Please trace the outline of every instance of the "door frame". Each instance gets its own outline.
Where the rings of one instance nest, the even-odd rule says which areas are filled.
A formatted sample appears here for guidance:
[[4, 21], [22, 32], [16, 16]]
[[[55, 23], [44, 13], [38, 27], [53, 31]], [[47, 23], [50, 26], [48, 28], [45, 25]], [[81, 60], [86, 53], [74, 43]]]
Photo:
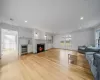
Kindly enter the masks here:
[[0, 57], [2, 60], [2, 36], [3, 30], [13, 31], [16, 32], [17, 36], [17, 42], [16, 43], [17, 47], [16, 51], [17, 49], [18, 59], [19, 57], [19, 46], [18, 35], [18, 31], [10, 29], [1, 28], [1, 36], [0, 34], [1, 42], [1, 46], [0, 44], [1, 48], [0, 54], [1, 52]]

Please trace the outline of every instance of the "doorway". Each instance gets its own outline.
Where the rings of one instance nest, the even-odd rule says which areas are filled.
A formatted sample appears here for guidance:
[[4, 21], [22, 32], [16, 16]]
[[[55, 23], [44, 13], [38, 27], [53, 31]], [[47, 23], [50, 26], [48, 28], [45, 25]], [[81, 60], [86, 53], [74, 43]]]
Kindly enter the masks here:
[[18, 59], [18, 32], [16, 31], [5, 29], [1, 29], [1, 62], [4, 64], [6, 64], [15, 60]]
[[64, 35], [61, 39], [60, 43], [61, 49], [66, 49], [64, 50], [69, 49], [69, 51], [72, 47], [72, 36], [70, 35], [66, 35], [65, 37]]

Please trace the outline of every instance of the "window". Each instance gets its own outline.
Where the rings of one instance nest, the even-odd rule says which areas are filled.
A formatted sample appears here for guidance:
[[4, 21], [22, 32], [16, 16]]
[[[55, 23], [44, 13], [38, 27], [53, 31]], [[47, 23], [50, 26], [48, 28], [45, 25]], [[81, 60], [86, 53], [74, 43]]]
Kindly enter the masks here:
[[63, 37], [62, 36], [62, 40], [60, 42], [62, 48], [66, 49], [70, 49], [72, 45], [72, 36], [71, 35], [67, 35]]
[[70, 46], [71, 46], [72, 35], [71, 37], [71, 35], [67, 35], [66, 38], [66, 42], [65, 40], [67, 47]]

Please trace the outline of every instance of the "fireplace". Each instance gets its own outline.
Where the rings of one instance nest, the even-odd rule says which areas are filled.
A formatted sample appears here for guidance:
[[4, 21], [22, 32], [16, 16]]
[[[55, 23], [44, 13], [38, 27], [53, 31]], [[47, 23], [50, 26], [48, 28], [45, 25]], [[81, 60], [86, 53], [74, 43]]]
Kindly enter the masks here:
[[45, 44], [37, 44], [37, 53], [42, 52], [45, 50]]

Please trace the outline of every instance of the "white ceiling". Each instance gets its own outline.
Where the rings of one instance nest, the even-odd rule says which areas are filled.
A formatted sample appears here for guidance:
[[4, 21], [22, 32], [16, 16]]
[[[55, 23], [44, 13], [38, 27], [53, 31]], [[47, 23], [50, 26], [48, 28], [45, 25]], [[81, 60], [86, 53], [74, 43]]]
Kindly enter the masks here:
[[[64, 33], [74, 31], [79, 29], [80, 27], [85, 28], [90, 27], [94, 27], [94, 26], [99, 24], [100, 22], [100, 0], [0, 0], [0, 6], [1, 10], [0, 10], [2, 13], [0, 15], [1, 15], [1, 19], [6, 21], [10, 22], [9, 18], [13, 18], [14, 20], [13, 22], [21, 26], [28, 27], [36, 28], [42, 30], [49, 32]], [[85, 18], [82, 20], [80, 20], [81, 15], [82, 16]], [[27, 20], [28, 22], [26, 23], [23, 21]]]

